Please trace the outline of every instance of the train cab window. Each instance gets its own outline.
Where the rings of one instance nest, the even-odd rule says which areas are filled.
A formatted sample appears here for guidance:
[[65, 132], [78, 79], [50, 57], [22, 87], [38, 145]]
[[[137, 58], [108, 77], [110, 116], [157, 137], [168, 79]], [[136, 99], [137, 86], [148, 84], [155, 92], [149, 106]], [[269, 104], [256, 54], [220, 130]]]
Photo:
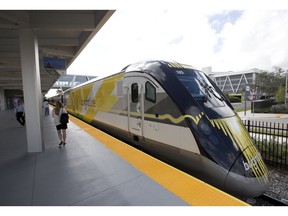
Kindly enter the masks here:
[[185, 78], [187, 79], [180, 79], [180, 80], [182, 83], [186, 88], [189, 92], [191, 94], [196, 98], [199, 97], [203, 96], [203, 94], [200, 89], [199, 86], [198, 82], [193, 78], [187, 78], [189, 79]]
[[132, 101], [133, 103], [137, 103], [139, 100], [138, 85], [137, 83], [133, 83], [131, 87], [131, 93]]
[[215, 107], [219, 107], [224, 106], [223, 98], [220, 94], [213, 85], [207, 78], [204, 74], [204, 73], [194, 70], [190, 70], [190, 71], [186, 70], [188, 71], [180, 71], [183, 73], [177, 73], [177, 77], [182, 84], [188, 91], [193, 97], [196, 100], [205, 104], [205, 106], [210, 108]]
[[154, 103], [156, 102], [156, 89], [150, 82], [146, 82], [145, 85], [145, 96], [146, 100], [150, 101]]

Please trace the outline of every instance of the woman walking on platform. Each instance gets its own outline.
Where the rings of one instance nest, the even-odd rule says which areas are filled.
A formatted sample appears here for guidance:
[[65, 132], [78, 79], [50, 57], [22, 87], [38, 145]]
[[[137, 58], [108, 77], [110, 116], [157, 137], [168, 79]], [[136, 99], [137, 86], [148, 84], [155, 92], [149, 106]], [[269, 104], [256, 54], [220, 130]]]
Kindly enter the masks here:
[[62, 113], [67, 113], [66, 109], [64, 108], [62, 103], [59, 101], [56, 102], [56, 106], [52, 111], [52, 116], [54, 119], [54, 124], [55, 124], [59, 139], [60, 140], [59, 147], [67, 145], [66, 144], [66, 135], [67, 123], [61, 123], [60, 121], [60, 117]]

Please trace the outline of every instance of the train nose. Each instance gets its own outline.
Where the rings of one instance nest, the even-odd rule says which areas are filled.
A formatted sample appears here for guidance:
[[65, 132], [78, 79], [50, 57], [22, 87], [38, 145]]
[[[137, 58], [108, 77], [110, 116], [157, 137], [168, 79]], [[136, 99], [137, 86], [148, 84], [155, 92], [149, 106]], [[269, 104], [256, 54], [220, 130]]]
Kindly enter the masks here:
[[261, 195], [268, 190], [269, 186], [269, 181], [267, 168], [263, 161], [261, 155], [253, 145], [245, 149], [237, 159], [236, 159], [227, 175], [225, 182], [225, 190], [230, 193], [239, 195], [245, 197], [256, 197]]

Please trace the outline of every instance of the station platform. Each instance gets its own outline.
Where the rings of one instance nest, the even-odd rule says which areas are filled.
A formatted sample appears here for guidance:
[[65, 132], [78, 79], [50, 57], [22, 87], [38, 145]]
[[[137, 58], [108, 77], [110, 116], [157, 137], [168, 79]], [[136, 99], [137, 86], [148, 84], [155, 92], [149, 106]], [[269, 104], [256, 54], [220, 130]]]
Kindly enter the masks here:
[[61, 148], [58, 147], [59, 142], [51, 114], [43, 118], [43, 123], [45, 150], [40, 153], [27, 153], [26, 128], [17, 122], [13, 110], [0, 111], [0, 206], [247, 206], [248, 204], [237, 199], [162, 162], [118, 140], [71, 116], [68, 124], [66, 146]]

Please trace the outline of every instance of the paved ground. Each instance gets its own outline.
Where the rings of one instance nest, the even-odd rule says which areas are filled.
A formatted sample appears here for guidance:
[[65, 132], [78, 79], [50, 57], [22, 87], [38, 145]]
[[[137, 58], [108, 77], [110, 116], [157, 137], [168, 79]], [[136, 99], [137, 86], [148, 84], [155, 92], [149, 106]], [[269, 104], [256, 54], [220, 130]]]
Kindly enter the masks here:
[[57, 134], [51, 116], [43, 118], [44, 127], [45, 151], [40, 153], [27, 154], [26, 143], [26, 129], [17, 122], [13, 111], [2, 111], [0, 114], [0, 206], [110, 206], [184, 206], [188, 204], [167, 190], [162, 186], [141, 172], [84, 131], [72, 122], [69, 123], [67, 143], [65, 147], [59, 149]]

